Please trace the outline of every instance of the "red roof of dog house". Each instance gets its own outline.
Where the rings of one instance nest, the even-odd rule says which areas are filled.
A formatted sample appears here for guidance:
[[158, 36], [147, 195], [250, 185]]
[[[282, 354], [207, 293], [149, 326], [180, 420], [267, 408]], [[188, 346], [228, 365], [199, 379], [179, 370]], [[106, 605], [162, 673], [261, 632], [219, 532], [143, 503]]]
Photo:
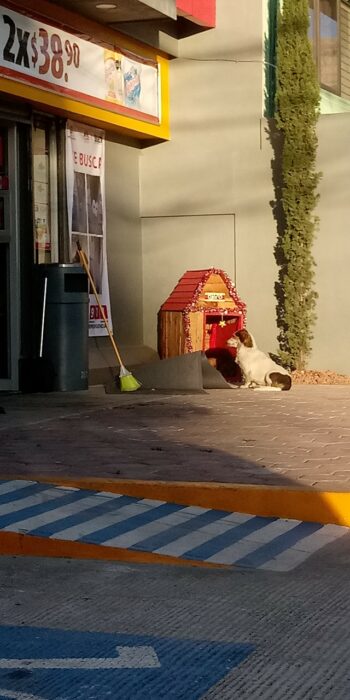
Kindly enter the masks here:
[[161, 311], [185, 311], [191, 306], [195, 304], [205, 284], [212, 274], [220, 275], [227, 288], [228, 293], [234, 302], [233, 307], [245, 312], [246, 305], [239, 299], [234, 286], [229, 278], [224, 271], [213, 268], [209, 269], [201, 270], [187, 271], [180, 279], [168, 298], [161, 306]]

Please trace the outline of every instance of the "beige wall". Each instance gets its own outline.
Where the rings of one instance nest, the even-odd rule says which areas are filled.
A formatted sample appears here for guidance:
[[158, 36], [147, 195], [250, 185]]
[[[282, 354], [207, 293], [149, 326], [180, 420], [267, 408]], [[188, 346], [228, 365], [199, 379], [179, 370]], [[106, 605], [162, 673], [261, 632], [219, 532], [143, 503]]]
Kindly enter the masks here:
[[[278, 273], [274, 258], [276, 227], [271, 206], [274, 196], [271, 168], [272, 154], [263, 113], [263, 4], [261, 0], [217, 0], [217, 28], [180, 41], [178, 45], [179, 57], [171, 62], [171, 141], [140, 151], [130, 147], [107, 143], [107, 243], [113, 319], [116, 333], [123, 344], [157, 347], [156, 326], [158, 310], [185, 270], [218, 267], [224, 269], [236, 283], [238, 293], [248, 306], [248, 323], [263, 350], [278, 350], [274, 287]], [[347, 280], [350, 255], [349, 221], [350, 217], [350, 163], [347, 146], [350, 141], [350, 115], [342, 114], [320, 117], [318, 163], [323, 173], [319, 201], [320, 230], [315, 242], [316, 280], [319, 297], [317, 308], [318, 315], [310, 367], [350, 373], [350, 317]], [[238, 63], [212, 60], [221, 57], [236, 59]]]
[[[263, 4], [260, 0], [249, 0], [239, 3], [228, 0], [217, 0], [217, 28], [180, 41], [178, 47], [179, 58], [172, 61], [170, 70], [171, 122], [171, 141], [141, 152], [141, 203], [143, 254], [144, 324], [146, 343], [156, 346], [156, 312], [183, 272], [204, 267], [222, 267], [234, 281], [237, 268], [237, 291], [248, 306], [248, 322], [263, 345], [275, 350], [276, 334], [273, 289], [276, 274], [273, 255], [275, 227], [269, 203], [273, 197], [270, 167], [271, 154], [262, 123], [263, 90], [262, 86]], [[233, 59], [229, 61], [214, 60], [219, 58]]]
[[141, 229], [139, 203], [139, 150], [134, 148], [106, 141], [106, 213], [107, 217], [106, 226], [108, 268], [112, 315], [114, 331], [120, 342], [132, 345], [142, 344], [142, 273], [141, 250]]
[[317, 304], [318, 319], [314, 334], [313, 351], [309, 366], [322, 369], [330, 369], [350, 374], [350, 303], [349, 290], [350, 244], [349, 226], [350, 218], [350, 162], [348, 144], [350, 144], [350, 114], [339, 114], [320, 117], [318, 129], [319, 138], [318, 157], [318, 167], [324, 173], [319, 187], [320, 195], [318, 213], [320, 220], [320, 228], [314, 246], [316, 264], [316, 281], [319, 298]]

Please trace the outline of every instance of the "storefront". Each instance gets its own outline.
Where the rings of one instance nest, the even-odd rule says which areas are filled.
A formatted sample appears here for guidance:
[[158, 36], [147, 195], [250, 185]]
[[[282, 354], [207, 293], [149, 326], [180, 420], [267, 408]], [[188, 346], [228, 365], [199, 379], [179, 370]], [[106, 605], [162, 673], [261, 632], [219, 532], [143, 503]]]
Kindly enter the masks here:
[[[135, 148], [139, 142], [150, 144], [169, 139], [168, 78], [168, 61], [166, 56], [107, 27], [58, 8], [40, 1], [35, 11], [25, 9], [26, 2], [20, 1], [0, 6], [0, 350], [0, 391], [22, 390], [23, 373], [30, 371], [30, 361], [39, 355], [39, 340], [36, 331], [39, 313], [33, 283], [36, 266], [45, 263], [65, 263], [74, 261], [78, 239], [95, 269], [96, 281], [100, 277], [100, 290], [106, 283], [104, 161], [104, 140], [125, 141]], [[103, 334], [103, 329], [91, 299], [90, 318], [91, 334]]]

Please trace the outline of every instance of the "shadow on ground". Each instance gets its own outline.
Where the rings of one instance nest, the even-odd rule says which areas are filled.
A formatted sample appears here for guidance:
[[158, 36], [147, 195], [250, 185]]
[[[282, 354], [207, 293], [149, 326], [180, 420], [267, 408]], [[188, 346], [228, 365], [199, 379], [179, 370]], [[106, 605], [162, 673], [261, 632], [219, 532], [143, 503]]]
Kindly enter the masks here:
[[[307, 515], [308, 504], [303, 502], [306, 492], [313, 494], [313, 502], [319, 506], [307, 519], [315, 519], [314, 513], [322, 510], [329, 522], [344, 522], [338, 514], [344, 507], [340, 488], [334, 498], [312, 486], [312, 478], [321, 475], [312, 455], [318, 448], [318, 435], [324, 435], [329, 425], [326, 413], [317, 415], [317, 428], [312, 418], [307, 401], [293, 399], [292, 394], [259, 394], [237, 390], [225, 391], [218, 390], [204, 394], [148, 395], [137, 394], [117, 397], [100, 395], [37, 395], [21, 397], [5, 397], [1, 400], [7, 413], [1, 416], [0, 431], [2, 446], [0, 457], [0, 475], [33, 479], [43, 476], [55, 479], [94, 478], [175, 482], [199, 483], [204, 494], [204, 484], [222, 485], [227, 497], [229, 485], [244, 485], [260, 494], [248, 502], [264, 506], [274, 492], [274, 508], [287, 497], [299, 506], [300, 512]], [[301, 464], [300, 469], [288, 467], [287, 461]], [[309, 469], [308, 479], [302, 476]]]

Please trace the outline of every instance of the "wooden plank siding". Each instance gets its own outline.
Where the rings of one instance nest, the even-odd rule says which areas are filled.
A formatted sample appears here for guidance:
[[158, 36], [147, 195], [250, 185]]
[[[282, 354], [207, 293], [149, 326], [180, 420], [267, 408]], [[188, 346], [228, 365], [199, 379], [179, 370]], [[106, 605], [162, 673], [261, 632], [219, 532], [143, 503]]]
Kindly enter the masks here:
[[190, 320], [191, 324], [190, 329], [190, 334], [193, 350], [194, 351], [199, 351], [204, 350], [204, 322], [203, 313], [198, 311], [190, 313]]
[[185, 333], [182, 313], [178, 312], [160, 311], [158, 315], [158, 350], [160, 358], [163, 359], [170, 357], [174, 357], [186, 353], [185, 340]]

